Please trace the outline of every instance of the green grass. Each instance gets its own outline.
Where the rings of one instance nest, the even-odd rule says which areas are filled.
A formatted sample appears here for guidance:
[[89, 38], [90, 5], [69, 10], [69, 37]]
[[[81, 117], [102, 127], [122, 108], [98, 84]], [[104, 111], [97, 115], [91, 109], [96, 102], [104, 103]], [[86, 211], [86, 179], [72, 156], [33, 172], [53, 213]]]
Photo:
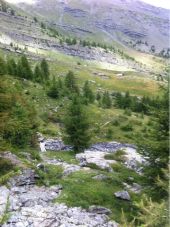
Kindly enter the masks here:
[[[118, 163], [112, 165], [114, 172], [108, 172], [92, 166], [92, 170], [83, 170], [73, 173], [68, 176], [63, 177], [62, 175], [63, 169], [59, 166], [50, 165], [46, 165], [44, 171], [40, 170], [39, 169], [37, 173], [41, 176], [37, 183], [40, 185], [44, 185], [44, 184], [48, 186], [52, 185], [61, 184], [63, 188], [61, 195], [54, 202], [64, 203], [70, 207], [82, 207], [87, 209], [92, 205], [98, 205], [106, 207], [111, 209], [112, 213], [110, 216], [111, 219], [115, 220], [120, 223], [121, 219], [121, 209], [123, 208], [125, 214], [129, 221], [135, 216], [137, 211], [133, 203], [140, 200], [140, 195], [137, 196], [133, 193], [129, 192], [131, 196], [132, 200], [130, 202], [117, 199], [114, 195], [115, 192], [122, 190], [124, 190], [123, 182], [132, 183], [129, 177], [133, 177], [135, 182], [142, 184], [143, 178], [136, 173], [132, 170], [128, 169], [118, 162]], [[47, 156], [51, 158], [58, 158], [68, 162], [73, 163], [74, 156], [74, 152], [47, 152]], [[103, 174], [107, 176], [107, 178], [102, 180], [97, 180], [93, 179], [93, 177], [100, 174]], [[123, 155], [123, 152], [121, 151], [118, 156]], [[110, 159], [113, 157], [107, 157]]]
[[105, 157], [104, 158], [108, 160], [113, 160], [123, 162], [121, 161], [125, 161], [125, 156], [124, 158], [125, 152], [123, 150], [119, 150], [114, 153], [109, 154], [105, 155]]
[[20, 168], [19, 167], [12, 164], [10, 160], [0, 157], [0, 185], [2, 185], [6, 184], [9, 179], [17, 174]]
[[10, 160], [0, 157], [0, 177], [5, 175], [6, 174], [11, 171], [14, 171], [16, 168], [11, 162]]
[[121, 218], [121, 209], [123, 208], [125, 213], [129, 219], [132, 219], [135, 212], [133, 205], [134, 200], [137, 201], [138, 199], [135, 194], [131, 194], [132, 200], [133, 202], [128, 202], [115, 198], [114, 193], [115, 192], [123, 189], [122, 183], [124, 179], [128, 179], [126, 175], [123, 180], [121, 177], [120, 179], [121, 173], [113, 173], [111, 174], [106, 172], [104, 174], [108, 176], [107, 180], [100, 181], [92, 179], [93, 176], [97, 175], [97, 173], [104, 173], [100, 171], [95, 173], [91, 172], [92, 173], [81, 171], [74, 173], [68, 177], [64, 178], [60, 181], [63, 187], [63, 191], [60, 197], [56, 199], [56, 202], [66, 203], [70, 207], [76, 206], [80, 206], [87, 209], [90, 205], [98, 205], [106, 207], [111, 209], [112, 213], [110, 217], [119, 222]]
[[[117, 164], [112, 164], [113, 172], [107, 172], [106, 170], [102, 170], [98, 168], [93, 168], [93, 165], [91, 170], [83, 170], [76, 172], [64, 177], [62, 176], [63, 170], [61, 166], [49, 165], [45, 165], [44, 170], [36, 170], [40, 177], [40, 178], [37, 182], [38, 185], [44, 185], [49, 186], [59, 184], [63, 185], [63, 189], [61, 195], [54, 202], [64, 203], [70, 207], [78, 207], [80, 206], [86, 209], [92, 205], [98, 205], [106, 207], [111, 209], [112, 213], [110, 216], [111, 219], [115, 220], [120, 223], [121, 219], [121, 209], [123, 208], [125, 214], [129, 221], [132, 220], [137, 211], [134, 206], [134, 202], [140, 200], [140, 195], [137, 196], [133, 193], [129, 192], [131, 196], [132, 200], [130, 202], [117, 199], [114, 195], [115, 192], [122, 190], [124, 190], [123, 182], [132, 183], [129, 177], [133, 177], [136, 183], [142, 184], [143, 180], [143, 177], [139, 175], [132, 170], [128, 169], [118, 162]], [[74, 156], [74, 152], [47, 152], [47, 156], [51, 158], [57, 158], [61, 159], [70, 163], [75, 163]], [[103, 174], [107, 176], [107, 178], [102, 180], [97, 180], [93, 179], [93, 177], [100, 174]], [[122, 150], [119, 154], [119, 158], [123, 154]], [[114, 158], [109, 156], [109, 159]]]
[[4, 225], [2, 224], [6, 223], [10, 216], [9, 209], [10, 205], [9, 198], [8, 196], [7, 200], [4, 212], [2, 215], [1, 217], [0, 215], [0, 225]]
[[53, 151], [49, 151], [45, 154], [50, 158], [57, 159], [59, 159], [66, 162], [70, 164], [78, 164], [78, 162], [75, 158], [75, 152], [73, 151], [59, 151], [55, 152]]
[[59, 180], [62, 176], [63, 170], [61, 166], [51, 165], [46, 164], [43, 169], [44, 170], [40, 169], [36, 169], [37, 174], [39, 175], [40, 179], [37, 180], [37, 184], [40, 185], [44, 185], [48, 186], [55, 185], [59, 183]]
[[[86, 80], [92, 80], [96, 82], [95, 88], [102, 87], [103, 89], [107, 89], [111, 91], [119, 91], [124, 92], [128, 91], [135, 95], [147, 95], [154, 96], [159, 94], [159, 84], [150, 77], [150, 75], [145, 75], [141, 73], [133, 71], [129, 71], [129, 69], [125, 69], [120, 67], [111, 67], [109, 64], [92, 61], [83, 60], [77, 57], [67, 56], [58, 52], [45, 52], [43, 53], [51, 58], [55, 59], [55, 63], [51, 63], [51, 69], [52, 75], [57, 76], [59, 75], [62, 76], [67, 73], [70, 69], [75, 72], [78, 79], [80, 85]], [[108, 77], [108, 79], [104, 79], [101, 77], [93, 74], [97, 72], [101, 72]], [[122, 72], [126, 75], [122, 78], [118, 77], [117, 74]], [[77, 65], [77, 61], [81, 63], [81, 65]]]
[[[112, 130], [111, 140], [116, 140], [120, 142], [135, 143], [136, 135], [144, 135], [145, 137], [146, 132], [141, 132], [145, 127], [150, 117], [145, 116], [141, 119], [140, 115], [132, 112], [130, 116], [126, 116], [123, 110], [112, 107], [111, 109], [107, 109], [99, 108], [97, 102], [94, 104], [86, 107], [86, 112], [90, 119], [91, 125], [92, 143], [100, 141], [108, 141], [108, 130]], [[48, 137], [62, 137], [63, 133], [62, 120], [66, 112], [67, 107], [69, 102], [65, 99], [59, 100], [52, 99], [47, 96], [45, 88], [39, 84], [34, 84], [33, 82], [20, 80], [10, 76], [6, 76], [7, 82], [16, 84], [14, 85], [24, 93], [27, 92], [27, 99], [34, 103], [35, 107], [37, 111], [37, 118], [38, 130], [44, 135]], [[129, 132], [123, 129], [128, 125], [133, 125], [133, 130], [129, 135]], [[93, 91], [95, 91], [96, 84], [92, 84]], [[80, 86], [82, 83], [81, 78], [78, 79]], [[7, 148], [5, 144], [3, 150]], [[55, 110], [57, 106], [57, 111]], [[146, 127], [149, 128], [149, 126]]]

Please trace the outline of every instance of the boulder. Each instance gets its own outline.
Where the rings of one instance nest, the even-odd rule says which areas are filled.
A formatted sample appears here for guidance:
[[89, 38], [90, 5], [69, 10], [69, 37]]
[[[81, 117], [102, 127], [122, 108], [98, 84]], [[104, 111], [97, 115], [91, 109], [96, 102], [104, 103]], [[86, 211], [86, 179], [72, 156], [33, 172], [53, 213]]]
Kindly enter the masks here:
[[8, 185], [12, 187], [13, 185], [13, 187], [16, 186], [23, 186], [34, 185], [36, 180], [38, 177], [35, 173], [35, 171], [31, 169], [26, 169], [24, 170], [23, 170], [21, 174], [18, 176], [16, 176], [10, 179], [8, 183]]
[[57, 151], [61, 151], [65, 146], [62, 140], [59, 140], [49, 139], [45, 141], [45, 148], [48, 150]]
[[117, 197], [115, 198], [119, 198], [123, 200], [127, 200], [130, 201], [131, 199], [129, 193], [126, 191], [119, 191], [113, 194]]
[[81, 153], [76, 155], [76, 159], [80, 162], [80, 166], [88, 166], [90, 164], [94, 164], [100, 168], [105, 170], [109, 172], [112, 172], [113, 171], [111, 167], [110, 166], [111, 163], [115, 163], [115, 161], [113, 160], [105, 160], [104, 156], [108, 153], [100, 151], [95, 151], [87, 150], [83, 153]]
[[100, 206], [90, 206], [88, 210], [89, 212], [99, 214], [104, 214], [108, 215], [111, 214], [111, 210], [107, 208]]
[[71, 175], [70, 174], [80, 170], [82, 168], [80, 166], [76, 165], [68, 165], [68, 167], [65, 167], [63, 174], [65, 176]]
[[131, 184], [133, 185], [126, 184], [128, 183], [123, 183], [123, 184], [126, 188], [127, 189], [137, 194], [141, 193], [142, 187], [142, 186], [136, 183]]
[[141, 193], [142, 187], [142, 186], [136, 183], [133, 183], [131, 188], [131, 192], [132, 191], [137, 194], [140, 193]]
[[45, 145], [45, 149], [47, 150], [56, 151], [68, 151], [72, 150], [72, 147], [64, 144], [62, 140], [58, 139], [48, 139], [44, 141]]

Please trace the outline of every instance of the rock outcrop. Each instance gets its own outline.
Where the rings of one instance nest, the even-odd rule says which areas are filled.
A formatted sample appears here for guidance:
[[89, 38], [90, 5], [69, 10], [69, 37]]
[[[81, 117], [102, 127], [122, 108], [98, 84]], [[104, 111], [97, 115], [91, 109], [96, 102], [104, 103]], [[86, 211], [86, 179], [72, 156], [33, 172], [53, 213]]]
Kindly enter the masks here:
[[44, 141], [45, 145], [45, 149], [47, 150], [56, 151], [65, 151], [72, 150], [72, 147], [64, 144], [62, 140], [58, 139], [60, 140], [50, 139], [48, 139]]
[[83, 209], [78, 207], [70, 208], [63, 204], [53, 203], [54, 199], [55, 199], [61, 194], [62, 186], [58, 185], [47, 188], [48, 187], [42, 186], [40, 187], [35, 185], [36, 177], [35, 172], [29, 169], [24, 169], [21, 174], [10, 179], [9, 184], [9, 189], [4, 186], [0, 187], [0, 217], [3, 217], [4, 214], [9, 214], [9, 218], [6, 223], [2, 224], [2, 227], [41, 227], [76, 227], [80, 226], [89, 227], [118, 227], [117, 223], [113, 221], [109, 221], [107, 214], [110, 214], [110, 210], [106, 208], [102, 207], [92, 207], [87, 211]]
[[87, 150], [88, 151], [84, 151], [84, 153], [81, 153], [76, 155], [76, 159], [79, 161], [81, 166], [88, 166], [90, 164], [94, 164], [98, 166], [100, 168], [104, 170], [107, 170], [108, 172], [112, 172], [112, 167], [111, 169], [110, 164], [112, 164], [116, 162], [117, 161], [111, 160], [107, 160], [104, 158], [107, 153], [106, 152], [98, 151], [99, 152], [95, 151]]
[[[146, 162], [145, 158], [140, 155], [136, 150], [136, 146], [128, 144], [124, 144], [113, 141], [114, 142], [109, 142], [97, 143], [93, 145], [87, 150], [86, 150], [82, 153], [76, 155], [76, 159], [80, 162], [79, 166], [84, 167], [88, 166], [88, 164], [94, 164], [98, 166], [99, 168], [107, 170], [111, 172], [113, 170], [112, 169], [109, 164], [112, 164], [116, 162], [115, 160], [107, 160], [104, 158], [106, 154], [112, 153], [116, 153], [119, 150], [124, 150], [125, 154], [125, 156], [124, 154], [125, 160], [124, 165], [128, 168], [135, 170], [137, 173], [141, 174], [142, 170], [142, 169], [141, 165], [146, 164]], [[42, 147], [42, 142], [40, 142], [40, 147], [42, 152], [46, 150], [59, 151], [64, 151], [66, 152], [73, 149], [72, 147], [64, 144], [62, 140], [58, 139], [49, 139], [45, 140], [44, 138], [43, 143], [43, 150]]]

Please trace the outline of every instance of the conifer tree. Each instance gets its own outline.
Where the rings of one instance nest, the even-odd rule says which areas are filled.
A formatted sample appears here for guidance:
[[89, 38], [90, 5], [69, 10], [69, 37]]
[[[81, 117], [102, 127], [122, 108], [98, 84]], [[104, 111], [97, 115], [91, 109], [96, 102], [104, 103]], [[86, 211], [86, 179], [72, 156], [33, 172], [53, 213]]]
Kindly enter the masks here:
[[17, 65], [14, 59], [12, 58], [10, 59], [8, 59], [7, 64], [7, 70], [9, 75], [12, 75], [17, 76]]
[[49, 71], [49, 67], [47, 62], [44, 58], [41, 62], [40, 66], [44, 80], [46, 81], [49, 80], [49, 75], [50, 75]]
[[29, 80], [33, 79], [33, 75], [30, 64], [29, 63], [26, 56], [24, 54], [19, 61], [17, 67], [18, 65], [17, 70], [18, 76]]
[[115, 105], [120, 108], [123, 108], [123, 104], [121, 103], [123, 103], [122, 99], [123, 100], [122, 94], [119, 92], [117, 92], [115, 96]]
[[123, 108], [129, 108], [131, 104], [131, 98], [129, 93], [128, 90], [125, 94], [123, 106], [125, 107]]
[[44, 82], [43, 81], [43, 78], [41, 69], [40, 69], [39, 65], [36, 65], [34, 71], [34, 81], [40, 83]]
[[71, 71], [69, 71], [66, 76], [65, 79], [65, 85], [69, 92], [74, 93], [79, 93], [79, 91], [78, 86], [77, 86], [75, 77], [73, 72]]
[[73, 146], [75, 152], [80, 152], [87, 148], [89, 144], [90, 138], [88, 130], [89, 130], [89, 122], [87, 117], [83, 106], [81, 103], [80, 99], [76, 94], [73, 99], [72, 98], [71, 103], [68, 109], [68, 111], [66, 115], [65, 122], [64, 120], [66, 134], [65, 139], [64, 137], [65, 142]]
[[112, 104], [110, 96], [108, 92], [104, 92], [103, 96], [102, 101], [103, 108], [111, 108]]
[[143, 139], [141, 145], [141, 138], [139, 142], [139, 147], [142, 154], [148, 159], [149, 163], [149, 165], [145, 166], [144, 171], [146, 176], [149, 181], [149, 185], [152, 186], [152, 190], [154, 194], [156, 194], [157, 199], [160, 198], [162, 199], [163, 197], [167, 196], [167, 192], [165, 192], [164, 188], [161, 187], [157, 185], [157, 180], [159, 176], [160, 180], [164, 180], [164, 174], [163, 169], [166, 169], [168, 165], [169, 155], [169, 114], [168, 105], [169, 107], [168, 91], [166, 91], [163, 97], [160, 101], [160, 108], [155, 108], [154, 115], [156, 121], [154, 125], [152, 130], [150, 130], [150, 134], [148, 134], [147, 138]]
[[77, 43], [77, 41], [75, 37], [72, 41], [72, 45], [76, 45]]
[[58, 83], [55, 78], [54, 76], [53, 79], [49, 89], [47, 93], [48, 96], [52, 98], [56, 98], [55, 99], [59, 98], [59, 94], [60, 96], [59, 91], [59, 87]]
[[59, 97], [65, 96], [65, 88], [63, 82], [59, 77], [57, 82], [58, 84]]
[[96, 96], [96, 100], [99, 101], [101, 100], [101, 94], [98, 92]]
[[95, 97], [92, 90], [91, 89], [89, 85], [89, 83], [90, 82], [86, 81], [83, 88], [83, 96], [85, 99], [88, 105], [88, 103], [93, 103], [95, 98]]

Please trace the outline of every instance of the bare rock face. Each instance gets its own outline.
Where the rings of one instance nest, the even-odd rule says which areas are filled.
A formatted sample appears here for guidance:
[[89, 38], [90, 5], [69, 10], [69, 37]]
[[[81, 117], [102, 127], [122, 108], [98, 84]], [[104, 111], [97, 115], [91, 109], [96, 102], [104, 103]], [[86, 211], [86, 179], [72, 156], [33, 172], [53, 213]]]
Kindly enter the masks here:
[[131, 199], [129, 193], [126, 191], [120, 191], [113, 194], [117, 197], [115, 198], [119, 198], [123, 200], [127, 200], [130, 201]]

